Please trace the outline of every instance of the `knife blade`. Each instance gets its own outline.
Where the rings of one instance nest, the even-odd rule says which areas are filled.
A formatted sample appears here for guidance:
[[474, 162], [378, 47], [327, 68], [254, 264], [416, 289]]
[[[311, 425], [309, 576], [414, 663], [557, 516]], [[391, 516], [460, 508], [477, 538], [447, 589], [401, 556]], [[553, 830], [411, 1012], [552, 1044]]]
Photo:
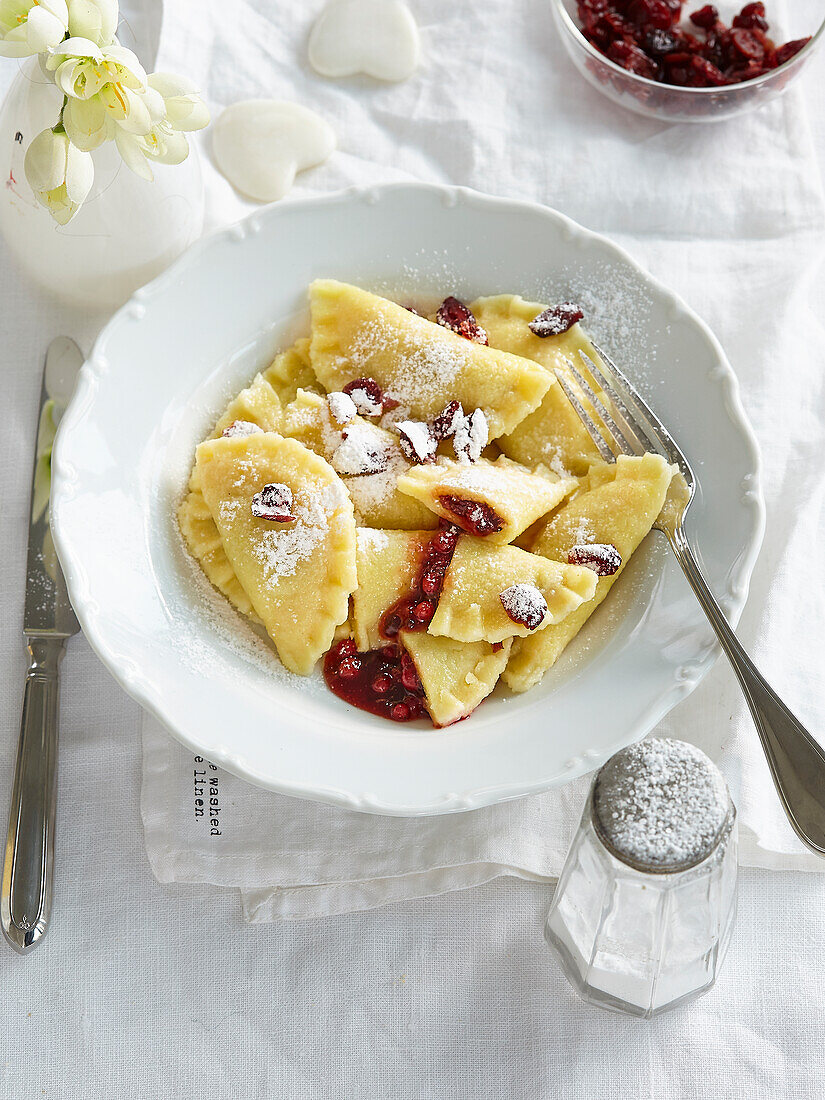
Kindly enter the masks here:
[[40, 942], [48, 927], [52, 895], [57, 763], [59, 671], [66, 639], [80, 630], [70, 603], [64, 578], [54, 548], [49, 525], [49, 500], [51, 476], [51, 449], [60, 415], [84, 358], [76, 344], [66, 337], [57, 337], [48, 348], [41, 390], [32, 485], [23, 632], [29, 655], [0, 897], [0, 924], [12, 948], [24, 954]]
[[23, 633], [28, 636], [53, 636], [66, 638], [79, 631], [79, 625], [70, 604], [63, 574], [56, 556], [50, 530], [48, 505], [51, 467], [51, 449], [60, 415], [66, 403], [83, 360], [78, 344], [66, 337], [59, 337], [52, 341], [47, 353], [41, 388], [32, 486]]

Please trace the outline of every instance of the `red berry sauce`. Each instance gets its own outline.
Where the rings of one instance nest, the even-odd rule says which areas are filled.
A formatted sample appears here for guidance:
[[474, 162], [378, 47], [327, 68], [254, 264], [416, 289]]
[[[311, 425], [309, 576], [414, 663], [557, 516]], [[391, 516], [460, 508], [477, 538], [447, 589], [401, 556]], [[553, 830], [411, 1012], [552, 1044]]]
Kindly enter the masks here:
[[435, 613], [444, 579], [455, 549], [460, 530], [451, 523], [440, 528], [426, 545], [411, 590], [387, 610], [382, 616], [379, 627], [382, 636], [392, 641], [396, 639], [400, 631], [421, 631], [426, 630]]
[[729, 28], [722, 22], [715, 5], [707, 4], [690, 13], [688, 28], [682, 24], [683, 0], [578, 0], [578, 15], [585, 38], [608, 58], [628, 71], [657, 82], [683, 87], [702, 88], [735, 84], [763, 75], [788, 61], [810, 41], [809, 36], [778, 47], [768, 35], [769, 27], [763, 2], [746, 3]]
[[413, 663], [408, 654], [395, 644], [364, 653], [358, 653], [354, 640], [345, 639], [327, 653], [324, 662], [324, 677], [327, 685], [334, 694], [351, 705], [395, 722], [412, 721], [427, 714], [424, 693]]
[[491, 506], [483, 502], [475, 501], [444, 494], [439, 496], [438, 500], [441, 507], [456, 517], [455, 523], [468, 533], [480, 537], [500, 532], [504, 526], [504, 521]]

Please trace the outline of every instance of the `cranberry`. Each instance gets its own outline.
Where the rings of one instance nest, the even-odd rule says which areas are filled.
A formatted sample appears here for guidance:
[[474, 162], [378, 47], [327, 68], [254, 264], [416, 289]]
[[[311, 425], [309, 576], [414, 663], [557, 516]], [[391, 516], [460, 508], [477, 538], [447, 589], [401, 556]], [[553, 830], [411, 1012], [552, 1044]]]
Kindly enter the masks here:
[[532, 630], [541, 625], [549, 611], [545, 598], [539, 589], [535, 585], [524, 583], [518, 583], [500, 593], [500, 601], [506, 613], [511, 620]]
[[296, 517], [291, 514], [293, 499], [291, 489], [286, 485], [278, 483], [271, 483], [263, 486], [261, 490], [253, 495], [250, 506], [253, 517], [281, 523], [294, 521]]
[[373, 417], [380, 416], [386, 407], [395, 407], [396, 402], [391, 406], [387, 406], [387, 400], [379, 384], [373, 378], [359, 378], [344, 386], [342, 392], [348, 395], [353, 400], [359, 413], [364, 416]]
[[380, 653], [383, 658], [388, 661], [393, 661], [397, 659], [398, 653], [397, 647], [393, 645], [388, 645], [381, 648]]
[[438, 443], [438, 439], [429, 424], [425, 422], [407, 420], [397, 423], [395, 427], [399, 434], [399, 442], [403, 453], [407, 460], [414, 464], [424, 464], [434, 461]]
[[438, 499], [443, 508], [459, 518], [462, 527], [469, 533], [479, 537], [500, 532], [504, 526], [504, 521], [492, 507], [484, 502], [473, 501], [448, 495], [441, 495]]
[[358, 651], [356, 643], [351, 639], [344, 639], [338, 643], [337, 650], [337, 654], [342, 658], [356, 655]]
[[413, 615], [418, 622], [429, 622], [433, 617], [435, 610], [435, 605], [429, 601], [421, 601], [414, 606], [413, 611]]
[[719, 21], [719, 12], [717, 8], [711, 4], [707, 4], [694, 13], [690, 15], [690, 20], [695, 26], [705, 30], [712, 30]]
[[[608, 47], [607, 54], [608, 58], [630, 72], [648, 79], [655, 79], [658, 74], [658, 70], [654, 62], [644, 52], [640, 47], [631, 42], [623, 40], [614, 42]], [[551, 332], [546, 335], [556, 334]]]
[[397, 636], [401, 628], [402, 622], [401, 618], [397, 614], [393, 614], [386, 619], [382, 626], [382, 632], [388, 637], [392, 637]]
[[421, 588], [425, 595], [432, 596], [436, 594], [440, 589], [442, 582], [442, 577], [437, 573], [425, 573], [421, 581]]
[[437, 311], [437, 322], [442, 326], [467, 339], [488, 346], [489, 340], [487, 333], [478, 323], [475, 317], [465, 304], [453, 296], [448, 296]]
[[392, 680], [389, 676], [382, 674], [375, 678], [372, 682], [372, 690], [377, 694], [384, 695], [392, 688]]
[[447, 553], [454, 549], [456, 538], [456, 534], [455, 529], [445, 529], [437, 533], [433, 538], [431, 542], [432, 548], [438, 553]]
[[652, 56], [657, 58], [673, 52], [679, 47], [679, 41], [674, 34], [669, 31], [658, 29], [653, 29], [646, 34], [644, 41], [644, 47], [647, 53]]
[[611, 576], [617, 573], [622, 563], [622, 558], [617, 548], [612, 544], [576, 544], [568, 553], [568, 564], [587, 567], [601, 576]]
[[343, 659], [338, 667], [338, 673], [341, 678], [346, 679], [351, 679], [359, 675], [361, 667], [361, 660], [356, 656], [350, 656]]
[[691, 60], [691, 65], [693, 72], [700, 83], [699, 86], [723, 86], [726, 82], [726, 76], [712, 62], [700, 57], [694, 56]]
[[629, 18], [640, 27], [650, 27], [662, 29], [669, 29], [674, 24], [674, 15], [669, 4], [663, 0], [632, 0], [627, 9]]
[[753, 31], [737, 28], [730, 31], [730, 39], [733, 46], [741, 56], [749, 60], [761, 60], [764, 56], [764, 46], [757, 36]]
[[809, 37], [791, 41], [778, 48], [775, 54], [775, 61], [777, 66], [784, 64], [797, 54], [811, 40], [809, 35]]
[[413, 665], [402, 668], [401, 677], [401, 682], [404, 688], [410, 691], [420, 690], [421, 686], [420, 679]]
[[407, 721], [410, 717], [410, 709], [407, 703], [396, 703], [391, 709], [390, 713], [393, 720], [397, 722], [402, 722]]
[[407, 696], [405, 703], [408, 709], [408, 718], [413, 719], [419, 717], [423, 711], [423, 706], [420, 699], [415, 696]]
[[[581, 309], [574, 302], [564, 302], [556, 306], [550, 307], [539, 314], [528, 324], [529, 329], [537, 336], [542, 338], [561, 335], [568, 331], [573, 325], [582, 320], [584, 315]], [[639, 48], [630, 43], [616, 44], [616, 50], [622, 55], [635, 56], [639, 54], [649, 66], [650, 61]], [[624, 63], [618, 56], [613, 58], [611, 54], [611, 59]]]
[[765, 32], [768, 30], [769, 25], [765, 15], [765, 7], [763, 3], [759, 2], [746, 4], [738, 15], [733, 18], [732, 25], [734, 28], [755, 29]]
[[443, 440], [453, 435], [464, 418], [462, 406], [460, 402], [454, 400], [449, 402], [432, 423], [431, 430], [436, 439]]

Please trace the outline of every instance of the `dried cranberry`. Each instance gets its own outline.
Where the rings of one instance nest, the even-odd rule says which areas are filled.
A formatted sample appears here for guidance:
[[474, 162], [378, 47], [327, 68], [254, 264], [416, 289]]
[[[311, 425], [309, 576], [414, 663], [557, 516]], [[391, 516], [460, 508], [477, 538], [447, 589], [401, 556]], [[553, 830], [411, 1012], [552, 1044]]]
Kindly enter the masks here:
[[[529, 329], [537, 336], [541, 338], [561, 335], [568, 331], [575, 324], [583, 319], [583, 311], [574, 302], [564, 302], [544, 310], [528, 323]], [[628, 50], [634, 50], [641, 53], [638, 47], [624, 43]]]
[[444, 440], [455, 434], [458, 427], [464, 418], [462, 405], [459, 401], [451, 400], [431, 423], [431, 429], [435, 437], [439, 440]]
[[777, 66], [784, 64], [802, 50], [812, 38], [808, 37], [791, 41], [778, 48], [775, 53], [775, 62]]
[[763, 3], [759, 2], [745, 4], [741, 11], [732, 21], [733, 28], [754, 29], [758, 29], [764, 32], [768, 30], [769, 25], [765, 15], [765, 7]]
[[433, 462], [437, 450], [438, 440], [428, 423], [421, 421], [412, 421], [408, 420], [400, 422], [395, 425], [399, 438], [401, 449], [407, 460], [415, 464], [421, 464]]
[[647, 53], [654, 57], [660, 57], [673, 52], [679, 47], [679, 40], [672, 32], [660, 29], [653, 29], [646, 34], [644, 41], [644, 47]]
[[354, 380], [343, 387], [342, 392], [351, 397], [359, 413], [364, 416], [373, 417], [380, 416], [383, 412], [398, 406], [398, 401], [385, 394], [374, 378], [360, 378]]
[[713, 29], [719, 21], [719, 12], [717, 8], [711, 4], [706, 5], [690, 15], [690, 21], [696, 26], [707, 31]]
[[737, 28], [730, 31], [731, 44], [741, 56], [749, 60], [761, 60], [764, 55], [764, 46], [753, 31]]
[[540, 626], [548, 612], [548, 608], [545, 598], [539, 589], [532, 584], [520, 583], [514, 585], [503, 591], [500, 595], [500, 601], [506, 613], [511, 620], [532, 630]]
[[263, 486], [261, 490], [253, 495], [250, 506], [252, 515], [258, 518], [280, 523], [291, 522], [297, 518], [291, 514], [293, 502], [292, 491], [288, 486], [280, 483], [271, 483]]
[[436, 317], [438, 324], [469, 340], [485, 345], [489, 344], [488, 334], [478, 323], [474, 315], [465, 304], [453, 296], [446, 297], [438, 310]]
[[621, 567], [622, 558], [617, 548], [612, 544], [577, 544], [571, 548], [568, 554], [568, 564], [588, 567], [600, 577], [615, 575]]
[[640, 27], [667, 29], [671, 27], [675, 21], [673, 12], [666, 0], [632, 0], [627, 9], [629, 18]]
[[474, 501], [449, 495], [441, 495], [438, 499], [439, 504], [447, 511], [457, 517], [457, 522], [464, 530], [473, 535], [481, 537], [500, 532], [504, 526], [504, 521], [492, 507], [485, 502]]

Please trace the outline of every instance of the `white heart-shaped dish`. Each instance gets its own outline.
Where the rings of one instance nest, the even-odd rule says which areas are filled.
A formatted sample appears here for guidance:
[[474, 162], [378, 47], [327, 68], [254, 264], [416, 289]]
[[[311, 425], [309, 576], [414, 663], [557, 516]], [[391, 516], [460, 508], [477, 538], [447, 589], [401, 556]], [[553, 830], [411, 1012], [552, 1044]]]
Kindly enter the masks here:
[[419, 31], [409, 8], [402, 0], [330, 0], [314, 24], [309, 41], [309, 61], [318, 73], [328, 77], [343, 77], [362, 73], [386, 82], [398, 82], [407, 79], [418, 66], [420, 55]]
[[334, 132], [327, 122], [312, 110], [293, 102], [261, 99], [238, 102], [226, 108], [212, 126], [212, 150], [217, 167], [236, 189], [258, 202], [268, 203], [280, 199], [291, 189], [297, 173], [322, 163], [335, 150], [336, 140]]

